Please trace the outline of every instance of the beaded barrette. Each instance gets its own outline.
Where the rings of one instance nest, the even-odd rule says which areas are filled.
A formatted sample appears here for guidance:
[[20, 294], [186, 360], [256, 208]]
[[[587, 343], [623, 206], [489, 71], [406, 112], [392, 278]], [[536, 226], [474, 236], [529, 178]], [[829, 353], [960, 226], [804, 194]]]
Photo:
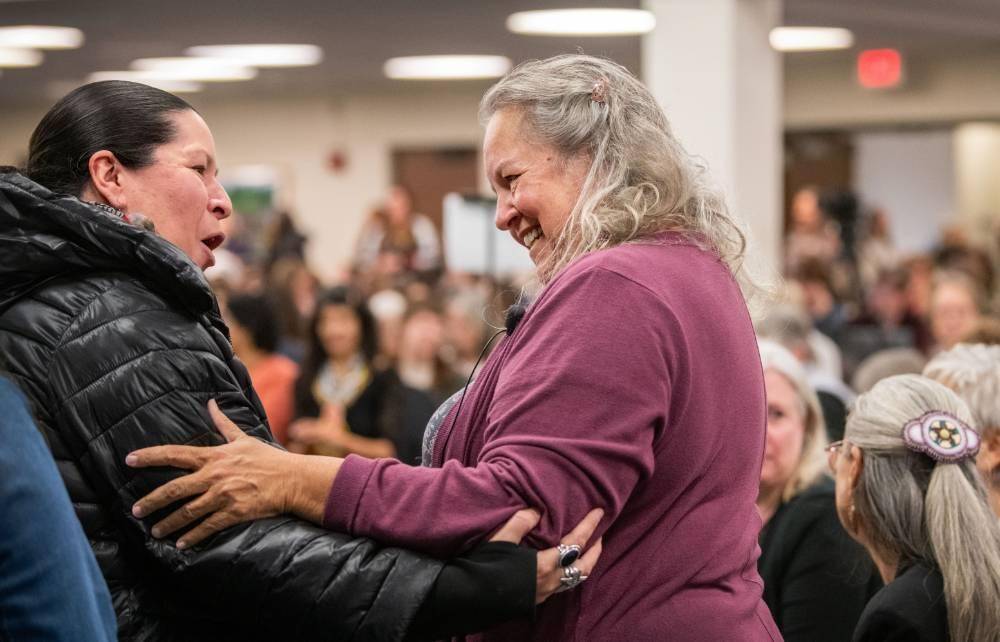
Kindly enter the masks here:
[[904, 426], [902, 434], [904, 442], [910, 449], [924, 453], [938, 461], [945, 462], [956, 462], [975, 456], [979, 449], [981, 440], [979, 434], [964, 422], [947, 412], [935, 410], [909, 422]]

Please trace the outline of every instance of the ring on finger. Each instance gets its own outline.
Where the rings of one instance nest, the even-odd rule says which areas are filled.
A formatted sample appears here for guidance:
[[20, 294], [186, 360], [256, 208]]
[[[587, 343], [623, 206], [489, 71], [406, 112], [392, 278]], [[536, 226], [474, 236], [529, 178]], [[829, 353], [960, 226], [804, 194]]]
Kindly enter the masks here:
[[574, 562], [578, 560], [582, 553], [582, 550], [580, 546], [575, 544], [558, 544], [557, 549], [559, 556], [558, 562], [559, 566], [563, 568], [570, 567]]
[[587, 579], [588, 576], [582, 575], [580, 569], [572, 565], [563, 568], [563, 577], [560, 578], [560, 591], [565, 590], [569, 590], [574, 588]]

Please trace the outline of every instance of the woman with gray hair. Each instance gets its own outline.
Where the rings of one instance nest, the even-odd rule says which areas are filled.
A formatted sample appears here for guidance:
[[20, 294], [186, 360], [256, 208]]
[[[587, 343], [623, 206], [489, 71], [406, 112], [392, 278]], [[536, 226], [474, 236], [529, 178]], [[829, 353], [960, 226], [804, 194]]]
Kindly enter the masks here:
[[921, 642], [997, 642], [1000, 638], [1000, 526], [990, 509], [973, 460], [981, 442], [970, 409], [954, 392], [938, 382], [916, 375], [899, 375], [884, 380], [858, 399], [848, 421], [844, 442], [831, 444], [830, 464], [835, 473], [838, 514], [846, 530], [868, 550], [887, 585], [866, 606], [854, 635], [855, 642], [898, 640]]
[[788, 350], [773, 342], [762, 340], [759, 345], [767, 395], [767, 433], [757, 506], [764, 524], [759, 537], [761, 552], [758, 567], [764, 583], [764, 598], [786, 642], [839, 642], [849, 638], [867, 601], [881, 585], [863, 549], [851, 540], [838, 521], [834, 500], [834, 482], [823, 473], [826, 466], [824, 451], [826, 440], [819, 400], [808, 382], [804, 368]]
[[981, 432], [982, 446], [976, 458], [977, 467], [985, 482], [993, 512], [1000, 516], [1000, 402], [1000, 347], [980, 344], [959, 344], [951, 349], [938, 354], [925, 366], [924, 375], [949, 387], [966, 402]]
[[[442, 555], [468, 548], [497, 527], [513, 510], [530, 505], [543, 515], [531, 543], [558, 542], [564, 525], [578, 521], [594, 506], [601, 507], [605, 553], [586, 584], [573, 547], [563, 547], [565, 590], [538, 610], [535, 621], [520, 621], [483, 635], [489, 640], [775, 640], [779, 635], [764, 603], [756, 566], [759, 519], [755, 508], [765, 429], [764, 389], [754, 334], [740, 284], [753, 288], [741, 267], [745, 238], [700, 164], [679, 145], [654, 97], [628, 70], [610, 61], [578, 54], [524, 63], [489, 89], [481, 104], [486, 174], [498, 197], [495, 223], [529, 251], [544, 289], [491, 354], [475, 382], [435, 415], [427, 442], [433, 468], [412, 468], [391, 460], [322, 459], [307, 469], [289, 467], [283, 454], [244, 442], [239, 448], [171, 449], [135, 454], [140, 466], [169, 462], [199, 471], [139, 504], [143, 513], [168, 498], [204, 493], [190, 505], [193, 518], [215, 513], [183, 538], [204, 536], [214, 525], [232, 523], [235, 505], [254, 515], [287, 507], [325, 525]], [[260, 484], [270, 470], [288, 471], [276, 485]], [[163, 526], [166, 533], [189, 522], [183, 515]], [[232, 494], [223, 491], [236, 486], [261, 490]]]

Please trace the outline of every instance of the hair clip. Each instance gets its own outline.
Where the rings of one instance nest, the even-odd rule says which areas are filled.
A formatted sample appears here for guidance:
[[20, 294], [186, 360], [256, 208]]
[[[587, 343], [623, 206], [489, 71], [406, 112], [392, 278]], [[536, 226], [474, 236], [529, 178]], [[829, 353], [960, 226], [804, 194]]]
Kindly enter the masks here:
[[592, 88], [591, 95], [591, 100], [601, 104], [605, 104], [607, 99], [608, 89], [608, 85], [606, 80], [602, 78], [595, 81], [595, 82]]
[[904, 426], [902, 433], [904, 443], [912, 450], [924, 453], [940, 462], [958, 462], [976, 455], [979, 450], [981, 440], [978, 432], [956, 417], [947, 412], [935, 410], [909, 422]]

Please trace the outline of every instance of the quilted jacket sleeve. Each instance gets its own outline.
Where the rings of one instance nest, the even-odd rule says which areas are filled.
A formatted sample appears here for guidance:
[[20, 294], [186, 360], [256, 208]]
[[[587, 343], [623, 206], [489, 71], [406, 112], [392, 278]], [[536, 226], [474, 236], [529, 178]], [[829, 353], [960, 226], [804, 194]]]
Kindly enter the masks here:
[[175, 311], [134, 281], [120, 282], [93, 297], [60, 336], [49, 367], [52, 419], [68, 440], [74, 456], [149, 567], [165, 583], [195, 600], [250, 639], [401, 640], [443, 565], [398, 549], [381, 548], [373, 541], [332, 533], [285, 516], [236, 526], [190, 551], [178, 551], [171, 542], [151, 538], [150, 528], [162, 514], [136, 521], [128, 511], [133, 502], [180, 472], [160, 469], [136, 470], [124, 465], [125, 456], [134, 449], [165, 443], [206, 445], [222, 443], [205, 409], [209, 399], [216, 398], [224, 412], [250, 434], [271, 441], [261, 407], [221, 331], [206, 320], [196, 321]]

